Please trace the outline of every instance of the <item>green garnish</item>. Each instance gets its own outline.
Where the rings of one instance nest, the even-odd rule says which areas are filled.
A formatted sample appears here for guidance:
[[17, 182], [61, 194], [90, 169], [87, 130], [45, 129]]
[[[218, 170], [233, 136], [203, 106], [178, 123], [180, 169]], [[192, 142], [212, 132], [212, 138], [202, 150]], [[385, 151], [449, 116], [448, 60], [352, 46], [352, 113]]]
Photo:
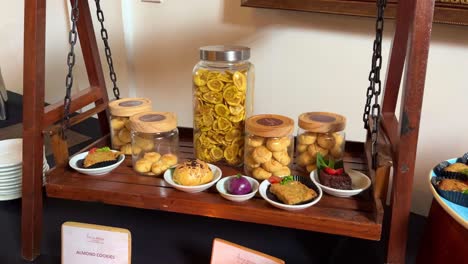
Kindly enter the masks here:
[[241, 178], [243, 176], [239, 173], [237, 173], [236, 178]]
[[468, 175], [468, 169], [465, 169], [463, 170], [459, 172], [466, 175]]
[[294, 180], [292, 175], [284, 177], [283, 178], [280, 183], [282, 185], [283, 185], [289, 182]]
[[467, 189], [462, 192], [464, 194], [468, 194], [468, 189]]
[[99, 152], [107, 152], [111, 150], [110, 148], [106, 146], [107, 147], [100, 148], [95, 151]]

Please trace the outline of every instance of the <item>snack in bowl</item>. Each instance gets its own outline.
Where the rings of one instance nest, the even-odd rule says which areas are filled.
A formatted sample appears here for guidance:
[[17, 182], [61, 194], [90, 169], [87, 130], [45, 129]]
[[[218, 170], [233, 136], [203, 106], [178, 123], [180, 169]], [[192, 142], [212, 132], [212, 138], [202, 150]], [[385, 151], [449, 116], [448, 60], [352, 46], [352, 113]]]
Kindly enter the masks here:
[[89, 168], [109, 165], [109, 163], [112, 163], [117, 161], [119, 157], [120, 153], [121, 152], [117, 152], [111, 151], [112, 150], [108, 147], [104, 147], [102, 148], [92, 148], [88, 153], [84, 160], [83, 165], [84, 168]]
[[468, 175], [468, 165], [463, 163], [458, 162], [453, 164], [452, 164], [443, 169], [445, 170], [443, 171], [452, 172], [461, 173], [467, 175]]
[[438, 182], [438, 186], [441, 190], [446, 191], [450, 191], [461, 192], [464, 194], [468, 194], [468, 180], [452, 179], [442, 179], [442, 180]]
[[213, 180], [214, 176], [212, 171], [206, 162], [196, 159], [191, 159], [193, 160], [188, 160], [183, 163], [179, 165], [175, 168], [173, 176], [173, 180], [176, 184], [188, 186], [192, 186], [201, 185], [209, 182]]
[[292, 205], [298, 204], [302, 203], [307, 202], [317, 197], [317, 193], [313, 190], [309, 188], [305, 185], [298, 181], [294, 181], [292, 176], [283, 177], [279, 183], [275, 175], [272, 180], [269, 180], [271, 184], [270, 188], [270, 192], [276, 196], [279, 200], [285, 204]]
[[252, 186], [248, 179], [240, 174], [237, 174], [237, 175], [229, 180], [227, 184], [227, 191], [229, 194], [240, 195], [248, 194], [248, 193], [252, 192]]
[[319, 177], [320, 183], [328, 187], [343, 190], [352, 190], [352, 182], [351, 178], [344, 170], [342, 166], [335, 166], [337, 165], [331, 157], [327, 162], [319, 152], [317, 155], [317, 168], [319, 173]]

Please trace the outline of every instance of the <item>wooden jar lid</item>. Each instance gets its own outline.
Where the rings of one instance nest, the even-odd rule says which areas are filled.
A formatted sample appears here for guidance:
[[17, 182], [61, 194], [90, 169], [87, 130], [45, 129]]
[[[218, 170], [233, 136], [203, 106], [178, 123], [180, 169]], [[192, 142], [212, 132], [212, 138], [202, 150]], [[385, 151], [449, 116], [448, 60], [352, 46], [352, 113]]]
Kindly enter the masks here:
[[346, 118], [343, 116], [338, 114], [326, 112], [307, 112], [309, 113], [304, 113], [300, 115], [298, 119], [299, 127], [303, 129], [311, 132], [322, 133], [336, 132], [344, 130], [346, 126]]
[[250, 133], [258, 136], [267, 137], [282, 137], [287, 136], [292, 134], [294, 129], [294, 120], [288, 117], [279, 115], [269, 114], [264, 114], [260, 115], [256, 115], [251, 117], [246, 120], [246, 131]]
[[150, 99], [144, 98], [125, 98], [109, 102], [109, 108], [111, 115], [115, 116], [128, 117], [142, 112], [151, 111], [152, 109], [152, 103]]
[[132, 116], [130, 119], [132, 131], [140, 132], [145, 133], [159, 133], [171, 131], [177, 127], [177, 118], [175, 113], [167, 112], [156, 112], [151, 111], [147, 112], [143, 112]]

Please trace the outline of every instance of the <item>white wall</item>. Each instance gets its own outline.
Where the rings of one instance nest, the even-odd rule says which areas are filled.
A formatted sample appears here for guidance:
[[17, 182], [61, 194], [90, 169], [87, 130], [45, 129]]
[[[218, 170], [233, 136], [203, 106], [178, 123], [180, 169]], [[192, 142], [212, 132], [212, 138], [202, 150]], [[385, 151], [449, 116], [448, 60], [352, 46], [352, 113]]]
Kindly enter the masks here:
[[[191, 70], [198, 60], [198, 47], [212, 44], [242, 44], [252, 48], [252, 62], [256, 67], [255, 113], [277, 113], [296, 118], [299, 113], [307, 111], [331, 111], [341, 113], [348, 117], [347, 139], [362, 141], [365, 134], [362, 128], [362, 111], [370, 63], [374, 24], [372, 19], [364, 18], [262, 9], [242, 8], [238, 0], [201, 0], [197, 1], [167, 0], [163, 4], [145, 3], [138, 1], [121, 0], [122, 7], [116, 1], [102, 1], [121, 89], [123, 95], [151, 97], [155, 109], [178, 112], [180, 126], [192, 126], [191, 91]], [[431, 199], [427, 182], [427, 171], [440, 160], [460, 155], [468, 150], [468, 139], [462, 136], [468, 125], [462, 118], [448, 120], [455, 114], [462, 115], [467, 96], [468, 60], [463, 59], [468, 53], [468, 27], [435, 25], [433, 31], [421, 125], [417, 164], [413, 196], [413, 211], [422, 214], [427, 214]], [[0, 32], [2, 39], [0, 46], [0, 63], [8, 89], [22, 92], [22, 51], [23, 1], [0, 0]], [[46, 98], [49, 102], [62, 99], [64, 93], [65, 59], [68, 48], [66, 18], [63, 11], [66, 7], [63, 0], [48, 0]], [[393, 21], [388, 21], [385, 28], [384, 57], [387, 57], [393, 30]], [[75, 71], [79, 77], [78, 88], [87, 87], [84, 65], [79, 61], [78, 67]], [[105, 72], [107, 67], [102, 59]]]
[[[67, 73], [66, 58], [69, 50], [68, 39], [69, 21], [68, 0], [47, 0], [46, 37], [46, 86], [45, 100], [50, 103], [63, 100], [65, 93], [65, 77]], [[23, 70], [23, 47], [24, 1], [0, 0], [0, 35], [1, 39], [0, 50], [0, 65], [7, 89], [22, 94]], [[128, 77], [126, 59], [126, 52], [124, 39], [121, 7], [119, 1], [102, 1], [101, 6], [105, 11], [105, 22], [108, 28], [115, 69], [118, 76], [118, 81], [122, 95], [128, 95]], [[74, 92], [83, 89], [89, 86], [80, 48], [79, 41], [76, 50], [77, 62], [73, 72], [75, 77]], [[97, 34], [98, 44], [101, 51], [101, 61], [104, 67], [104, 72], [107, 83], [108, 92], [111, 96], [111, 83], [108, 76], [108, 70], [99, 33], [99, 25], [95, 19], [95, 30]], [[95, 18], [95, 10], [94, 1], [90, 1], [91, 11]]]

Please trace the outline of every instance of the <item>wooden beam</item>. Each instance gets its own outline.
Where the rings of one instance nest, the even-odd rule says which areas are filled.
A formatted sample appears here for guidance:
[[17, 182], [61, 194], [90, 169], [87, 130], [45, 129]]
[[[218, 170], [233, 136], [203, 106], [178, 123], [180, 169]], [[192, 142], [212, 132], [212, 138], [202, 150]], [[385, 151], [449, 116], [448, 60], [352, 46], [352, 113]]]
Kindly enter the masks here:
[[21, 239], [22, 243], [21, 252], [23, 258], [30, 261], [34, 260], [40, 253], [40, 244], [42, 232], [42, 185], [43, 163], [43, 144], [42, 124], [44, 113], [45, 65], [45, 39], [46, 17], [46, 0], [29, 0], [25, 2], [24, 25], [24, 46], [23, 69], [23, 159], [22, 198]]
[[398, 146], [398, 156], [394, 168], [394, 172], [392, 198], [392, 206], [387, 261], [389, 263], [404, 263], [405, 259], [409, 217], [416, 156], [419, 128], [425, 81], [434, 7], [434, 0], [411, 0], [416, 2], [414, 10], [415, 14], [410, 30], [409, 47], [407, 57], [406, 68], [399, 122], [400, 139]]

